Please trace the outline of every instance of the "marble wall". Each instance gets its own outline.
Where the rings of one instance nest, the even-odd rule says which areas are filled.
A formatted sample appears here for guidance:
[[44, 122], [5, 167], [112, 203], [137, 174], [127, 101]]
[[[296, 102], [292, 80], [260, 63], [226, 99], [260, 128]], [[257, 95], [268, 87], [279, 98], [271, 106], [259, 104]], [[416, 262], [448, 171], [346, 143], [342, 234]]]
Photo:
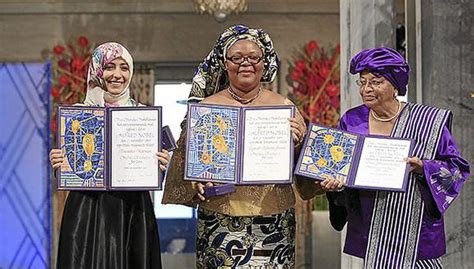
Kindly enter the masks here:
[[[416, 45], [421, 59], [421, 65], [417, 70], [417, 77], [421, 78], [417, 86], [421, 86], [421, 97], [424, 103], [451, 110], [454, 114], [453, 131], [458, 146], [464, 157], [472, 163], [474, 162], [474, 145], [473, 141], [474, 133], [474, 74], [473, 70], [474, 54], [473, 32], [474, 6], [474, 1], [459, 1], [427, 0], [419, 2], [420, 14], [418, 32], [419, 41]], [[445, 268], [474, 268], [474, 206], [474, 186], [471, 175], [470, 180], [465, 184], [460, 195], [445, 215], [445, 220], [447, 240], [447, 254], [444, 259]]]

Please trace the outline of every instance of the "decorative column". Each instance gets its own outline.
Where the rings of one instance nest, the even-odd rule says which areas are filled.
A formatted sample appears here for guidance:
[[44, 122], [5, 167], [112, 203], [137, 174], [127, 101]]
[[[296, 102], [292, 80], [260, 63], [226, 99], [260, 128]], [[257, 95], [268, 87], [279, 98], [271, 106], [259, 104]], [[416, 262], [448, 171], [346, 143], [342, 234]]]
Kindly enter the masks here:
[[363, 49], [380, 46], [395, 47], [395, 13], [393, 4], [393, 0], [360, 0], [356, 1], [344, 0], [340, 0], [340, 33], [341, 55], [341, 66], [340, 70], [341, 74], [341, 111], [344, 111], [361, 103], [358, 89], [355, 83], [356, 76], [349, 74], [349, 63], [352, 56]]

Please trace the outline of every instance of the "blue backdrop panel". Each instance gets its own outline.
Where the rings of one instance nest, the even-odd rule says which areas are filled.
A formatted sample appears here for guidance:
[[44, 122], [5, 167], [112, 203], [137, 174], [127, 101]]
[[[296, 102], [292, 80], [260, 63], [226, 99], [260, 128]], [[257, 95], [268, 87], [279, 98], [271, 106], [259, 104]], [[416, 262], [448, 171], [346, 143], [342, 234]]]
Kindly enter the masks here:
[[49, 131], [49, 96], [48, 92], [49, 84], [49, 65], [36, 63], [32, 64], [21, 63], [13, 64], [0, 64], [0, 230], [0, 268], [50, 268], [51, 238], [51, 202], [48, 165]]

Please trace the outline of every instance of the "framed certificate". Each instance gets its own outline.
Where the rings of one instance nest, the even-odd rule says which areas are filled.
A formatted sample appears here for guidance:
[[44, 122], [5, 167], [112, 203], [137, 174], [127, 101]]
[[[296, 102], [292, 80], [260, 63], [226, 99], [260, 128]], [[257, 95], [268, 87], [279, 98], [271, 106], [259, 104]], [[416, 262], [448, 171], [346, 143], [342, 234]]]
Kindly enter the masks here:
[[66, 160], [57, 171], [57, 190], [156, 190], [161, 189], [163, 175], [159, 167], [156, 152], [161, 151], [162, 147], [161, 107], [112, 107], [106, 108], [100, 107], [58, 106], [58, 147], [62, 150]]
[[410, 156], [413, 148], [413, 141], [409, 139], [387, 137], [383, 136], [362, 136], [336, 129], [310, 124], [295, 170], [296, 174], [322, 181], [328, 176], [342, 180], [347, 187], [366, 189], [394, 191], [406, 191], [409, 167], [403, 158]]
[[285, 184], [292, 183], [293, 155], [293, 142], [288, 118], [294, 117], [294, 106], [241, 107], [225, 106], [205, 104], [188, 104], [185, 179], [188, 180], [248, 185], [259, 184]]

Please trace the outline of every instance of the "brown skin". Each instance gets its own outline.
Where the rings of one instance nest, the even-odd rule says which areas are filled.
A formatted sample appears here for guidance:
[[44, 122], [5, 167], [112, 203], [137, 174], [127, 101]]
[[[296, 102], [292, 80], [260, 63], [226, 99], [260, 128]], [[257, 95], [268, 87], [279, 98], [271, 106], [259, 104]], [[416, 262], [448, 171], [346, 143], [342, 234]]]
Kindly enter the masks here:
[[[360, 81], [363, 83], [370, 81], [382, 82], [377, 86], [368, 85], [360, 87], [360, 93], [363, 103], [372, 110], [374, 111], [379, 118], [389, 118], [396, 114], [399, 106], [398, 101], [393, 97], [397, 95], [397, 91], [395, 88], [389, 81], [382, 77], [377, 77], [369, 72], [363, 72], [360, 76]], [[390, 121], [386, 122], [379, 121], [372, 117], [372, 113], [369, 113], [369, 133], [376, 135], [390, 135], [397, 118], [395, 118]]]
[[[258, 63], [253, 65], [246, 61], [239, 65], [226, 60], [225, 65], [230, 84], [235, 93], [239, 96], [245, 99], [249, 99], [257, 95], [260, 87], [260, 83], [263, 73], [263, 60]], [[215, 94], [204, 99], [201, 103], [226, 105], [243, 107], [246, 106], [258, 106], [281, 105], [285, 104], [286, 97], [269, 90], [262, 90], [258, 98], [250, 103], [245, 105], [237, 101], [229, 94], [227, 90], [223, 90]], [[251, 56], [249, 55], [259, 56], [263, 55], [261, 50], [256, 43], [248, 40], [239, 40], [227, 50], [227, 57], [238, 55], [241, 56]], [[304, 123], [300, 122], [295, 118], [288, 118], [294, 141], [298, 142], [303, 138], [306, 131]], [[192, 185], [198, 190], [197, 197], [203, 201], [207, 199], [203, 196], [205, 187], [213, 187], [212, 183], [202, 183], [196, 182]]]
[[[255, 96], [257, 93], [260, 86], [260, 81], [263, 75], [264, 68], [264, 64], [263, 60], [254, 65], [251, 64], [246, 60], [240, 64], [235, 64], [228, 60], [225, 60], [225, 66], [230, 84], [235, 93], [241, 97], [247, 99]], [[262, 57], [263, 53], [256, 43], [248, 40], [239, 40], [232, 45], [227, 51], [227, 57], [238, 56], [257, 56]]]
[[117, 95], [121, 94], [125, 89], [130, 79], [130, 71], [129, 67], [127, 63], [123, 58], [117, 58], [105, 65], [104, 70], [103, 76], [106, 88], [108, 92], [112, 94]]
[[[363, 103], [372, 110], [374, 111], [379, 118], [389, 118], [393, 116], [397, 113], [399, 104], [395, 97], [398, 95], [397, 89], [386, 79], [382, 77], [378, 77], [371, 73], [367, 72], [362, 72], [359, 79], [365, 86], [360, 86], [360, 93]], [[386, 122], [383, 122], [375, 119], [371, 113], [369, 113], [369, 134], [374, 135], [380, 135], [389, 136], [391, 133], [398, 117]], [[410, 168], [411, 172], [422, 174], [423, 172], [423, 162], [417, 157], [408, 157], [404, 159], [411, 166]], [[330, 178], [326, 184], [321, 183], [322, 188], [327, 191], [332, 191], [341, 189], [343, 185], [342, 181]], [[377, 86], [373, 86], [370, 82], [381, 83]], [[402, 102], [401, 109], [407, 104], [403, 103]]]

